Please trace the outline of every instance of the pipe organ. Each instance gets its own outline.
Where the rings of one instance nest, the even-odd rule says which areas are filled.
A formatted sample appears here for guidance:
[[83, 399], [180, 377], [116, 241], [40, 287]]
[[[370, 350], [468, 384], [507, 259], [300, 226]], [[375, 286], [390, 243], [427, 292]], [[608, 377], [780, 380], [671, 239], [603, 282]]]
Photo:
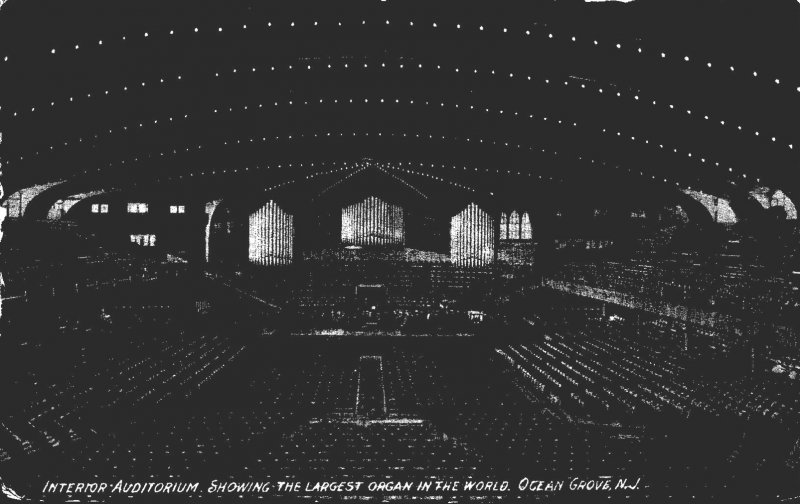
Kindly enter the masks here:
[[451, 218], [451, 240], [450, 244], [451, 254], [451, 260], [454, 265], [468, 267], [478, 267], [487, 265], [493, 262], [494, 256], [495, 227], [492, 217], [486, 212], [481, 209], [473, 202], [468, 207]]
[[273, 201], [269, 202], [249, 216], [249, 259], [252, 263], [265, 266], [290, 264], [293, 257], [293, 246], [294, 232], [292, 215], [285, 212]]
[[369, 197], [362, 202], [343, 208], [342, 213], [341, 238], [343, 244], [350, 245], [403, 245], [405, 241], [404, 216], [402, 207], [387, 203], [375, 197]]

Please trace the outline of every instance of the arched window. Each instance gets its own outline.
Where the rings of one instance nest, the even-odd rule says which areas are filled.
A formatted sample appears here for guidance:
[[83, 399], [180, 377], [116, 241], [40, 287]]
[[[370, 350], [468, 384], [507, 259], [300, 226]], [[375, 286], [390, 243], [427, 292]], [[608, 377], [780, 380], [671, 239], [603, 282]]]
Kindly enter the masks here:
[[713, 220], [718, 223], [727, 224], [734, 224], [739, 221], [730, 205], [729, 200], [712, 195], [699, 191], [686, 189], [682, 191], [702, 204], [709, 212]]
[[153, 234], [131, 234], [130, 239], [131, 243], [137, 244], [137, 245], [145, 247], [155, 247], [156, 243], [156, 236]]
[[530, 217], [528, 212], [524, 212], [522, 216], [520, 238], [523, 240], [532, 240], [532, 229]]
[[776, 190], [773, 194], [770, 203], [771, 206], [779, 206], [783, 207], [786, 213], [787, 219], [793, 220], [797, 220], [797, 211], [795, 206], [791, 200], [780, 190]]
[[786, 214], [787, 219], [793, 220], [797, 219], [797, 211], [795, 205], [785, 193], [779, 189], [772, 192], [769, 187], [758, 187], [750, 191], [750, 195], [765, 209], [778, 206], [783, 207]]
[[532, 228], [530, 216], [528, 212], [521, 213], [515, 210], [510, 213], [504, 212], [500, 213], [500, 229], [499, 240], [532, 240]]
[[518, 240], [520, 237], [520, 220], [519, 215], [517, 211], [512, 211], [509, 218], [508, 234], [508, 238], [512, 240]]

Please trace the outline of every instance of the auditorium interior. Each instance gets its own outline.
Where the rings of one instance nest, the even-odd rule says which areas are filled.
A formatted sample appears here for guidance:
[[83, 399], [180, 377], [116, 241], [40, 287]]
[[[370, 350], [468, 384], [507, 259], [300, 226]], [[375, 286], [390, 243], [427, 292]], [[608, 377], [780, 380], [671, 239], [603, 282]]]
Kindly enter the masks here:
[[[106, 495], [42, 494], [47, 481], [355, 481], [508, 480], [512, 490], [426, 496], [373, 492], [355, 496], [377, 502], [421, 499], [540, 502], [791, 502], [800, 496], [800, 190], [800, 128], [799, 5], [797, 1], [544, 1], [507, 3], [404, 0], [335, 2], [80, 1], [9, 0], [0, 11], [0, 482], [34, 501], [104, 502]], [[537, 492], [516, 487], [523, 479], [627, 478], [639, 486], [612, 492]], [[273, 501], [279, 495], [221, 493], [196, 497]], [[343, 495], [297, 493], [293, 500], [338, 500]]]

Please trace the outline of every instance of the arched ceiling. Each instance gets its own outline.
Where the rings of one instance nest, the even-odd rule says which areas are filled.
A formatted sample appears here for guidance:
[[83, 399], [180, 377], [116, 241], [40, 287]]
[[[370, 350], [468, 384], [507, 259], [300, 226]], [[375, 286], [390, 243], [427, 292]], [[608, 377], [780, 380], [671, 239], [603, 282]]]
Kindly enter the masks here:
[[7, 194], [18, 188], [66, 179], [89, 188], [186, 185], [212, 198], [238, 186], [277, 186], [289, 180], [309, 180], [328, 167], [369, 157], [390, 167], [413, 167], [427, 175], [500, 195], [560, 195], [619, 188], [664, 191], [690, 188], [725, 197], [765, 185], [793, 191], [800, 150], [796, 118], [800, 102], [800, 70], [797, 66], [799, 5], [791, 0], [760, 3], [726, 1], [590, 3], [576, 1], [493, 3], [398, 1], [310, 2], [140, 2], [10, 0], [0, 14], [0, 129], [5, 134], [3, 176]]

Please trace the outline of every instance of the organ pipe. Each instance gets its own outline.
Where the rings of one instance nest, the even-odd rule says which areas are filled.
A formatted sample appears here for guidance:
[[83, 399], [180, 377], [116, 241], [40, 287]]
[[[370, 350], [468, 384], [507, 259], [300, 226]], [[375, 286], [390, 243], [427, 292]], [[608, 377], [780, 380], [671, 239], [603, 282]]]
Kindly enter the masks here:
[[405, 241], [404, 216], [402, 207], [387, 203], [375, 197], [369, 197], [362, 202], [343, 208], [342, 213], [342, 231], [341, 235], [343, 244], [358, 245], [403, 245]]
[[270, 201], [251, 215], [249, 219], [249, 259], [252, 263], [265, 266], [290, 264], [293, 257], [293, 240], [294, 236], [293, 217], [281, 209], [274, 201]]
[[494, 259], [494, 238], [495, 232], [493, 219], [488, 213], [482, 210], [472, 202], [468, 207], [451, 219], [451, 260], [454, 265], [466, 267], [480, 267], [492, 263]]

